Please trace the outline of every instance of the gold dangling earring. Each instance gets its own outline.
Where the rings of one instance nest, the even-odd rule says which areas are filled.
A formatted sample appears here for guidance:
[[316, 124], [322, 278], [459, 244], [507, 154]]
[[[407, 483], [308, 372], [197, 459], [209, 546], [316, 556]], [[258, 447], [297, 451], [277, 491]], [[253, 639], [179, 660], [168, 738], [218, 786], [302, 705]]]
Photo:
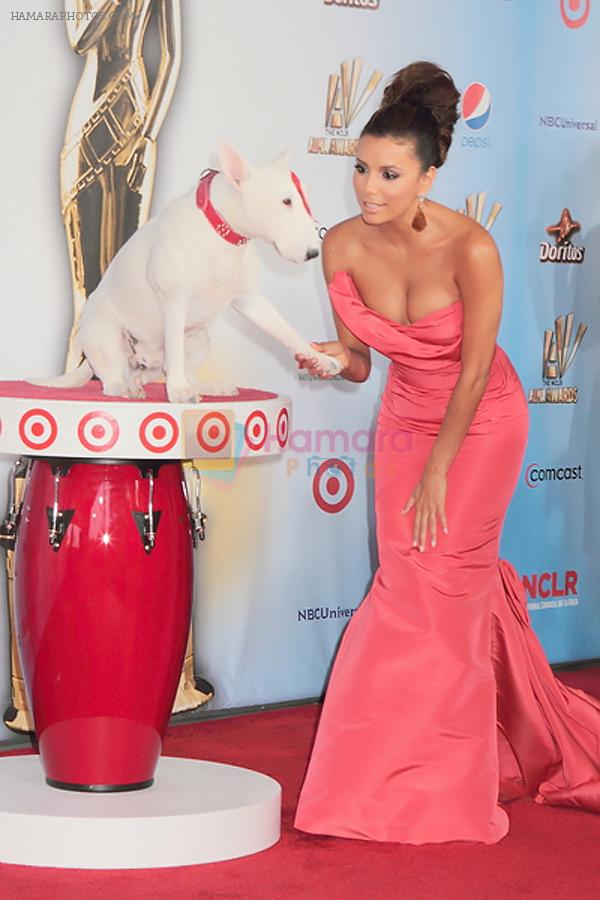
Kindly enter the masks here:
[[423, 210], [423, 208], [425, 197], [418, 194], [418, 207], [411, 224], [413, 229], [418, 232], [423, 231], [427, 225], [427, 220]]

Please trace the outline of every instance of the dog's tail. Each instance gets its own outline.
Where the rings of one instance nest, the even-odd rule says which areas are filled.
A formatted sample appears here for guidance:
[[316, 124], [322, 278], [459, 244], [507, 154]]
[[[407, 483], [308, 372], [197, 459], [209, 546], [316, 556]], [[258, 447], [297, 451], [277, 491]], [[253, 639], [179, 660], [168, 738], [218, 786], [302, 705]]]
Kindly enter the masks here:
[[91, 367], [87, 360], [83, 359], [79, 366], [75, 369], [60, 376], [48, 379], [32, 378], [26, 379], [28, 383], [40, 386], [63, 388], [70, 388], [83, 386], [91, 379], [93, 372]]

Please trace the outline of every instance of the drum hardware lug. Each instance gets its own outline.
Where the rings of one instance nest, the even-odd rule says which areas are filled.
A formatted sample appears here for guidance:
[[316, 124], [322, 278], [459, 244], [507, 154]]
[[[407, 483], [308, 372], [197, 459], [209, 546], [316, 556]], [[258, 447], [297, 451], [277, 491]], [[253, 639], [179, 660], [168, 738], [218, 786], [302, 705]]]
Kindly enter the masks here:
[[205, 540], [206, 534], [206, 525], [207, 515], [202, 512], [192, 514], [192, 527], [196, 545], [198, 540], [202, 541]]
[[22, 503], [17, 501], [17, 492], [16, 483], [17, 479], [27, 479], [30, 466], [30, 460], [26, 459], [18, 458], [13, 467], [12, 477], [10, 485], [9, 509], [5, 519], [0, 526], [0, 546], [4, 546], [8, 550], [14, 550], [19, 522], [20, 520]]
[[68, 476], [71, 467], [79, 461], [76, 459], [54, 458], [47, 458], [46, 460], [50, 467], [51, 471], [54, 476]]
[[11, 517], [10, 513], [0, 527], [0, 546], [1, 546], [8, 550], [15, 550], [16, 534], [16, 522]]
[[47, 514], [49, 530], [49, 542], [54, 551], [58, 552], [63, 539], [74, 515], [76, 509], [71, 509], [59, 510], [55, 512], [54, 507], [47, 507]]
[[190, 518], [193, 546], [195, 548], [199, 541], [205, 540], [206, 536], [206, 524], [207, 516], [205, 513], [196, 511], [190, 511]]
[[57, 553], [75, 512], [75, 509], [69, 509], [61, 510], [59, 507], [59, 492], [61, 475], [65, 474], [64, 470], [59, 464], [52, 466], [52, 470], [54, 477], [54, 492], [53, 503], [51, 507], [47, 507], [47, 513], [49, 532], [49, 542], [54, 551]]
[[148, 509], [146, 513], [139, 511], [131, 511], [136, 523], [146, 553], [150, 553], [154, 548], [156, 541], [156, 536], [162, 512], [154, 510], [154, 481], [156, 474], [155, 468], [151, 466], [143, 473], [144, 477], [148, 479], [149, 484], [148, 495]]
[[23, 458], [19, 457], [15, 462], [13, 468], [13, 479], [25, 478], [28, 476], [31, 465], [31, 459], [27, 458]]
[[161, 515], [161, 511], [155, 511], [151, 518], [148, 513], [141, 511], [132, 511], [132, 513], [146, 553], [150, 553], [155, 545], [157, 532]]
[[139, 470], [142, 477], [147, 478], [151, 476], [155, 479], [159, 474], [161, 467], [166, 461], [162, 462], [155, 462], [148, 460], [130, 460], [129, 464], [135, 465]]
[[193, 543], [194, 549], [200, 541], [205, 540], [207, 515], [202, 511], [201, 504], [201, 478], [200, 471], [193, 465], [188, 468], [193, 477], [193, 496], [191, 499], [186, 479], [184, 474], [182, 480], [182, 484], [185, 496], [188, 502]]
[[0, 526], [0, 545], [9, 550], [14, 550], [15, 546], [18, 524], [20, 516], [20, 511], [12, 500], [7, 516]]

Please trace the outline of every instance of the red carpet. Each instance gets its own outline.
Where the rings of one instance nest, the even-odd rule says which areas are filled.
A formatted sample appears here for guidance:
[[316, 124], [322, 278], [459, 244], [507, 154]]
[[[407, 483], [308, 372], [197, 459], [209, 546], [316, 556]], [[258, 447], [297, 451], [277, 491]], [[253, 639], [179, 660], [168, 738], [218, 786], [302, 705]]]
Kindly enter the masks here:
[[[306, 900], [440, 900], [521, 900], [532, 897], [548, 900], [596, 900], [600, 895], [600, 817], [567, 809], [546, 808], [523, 800], [506, 806], [512, 825], [508, 836], [494, 847], [465, 842], [418, 847], [309, 836], [293, 830], [291, 821], [318, 713], [317, 706], [306, 706], [170, 728], [165, 754], [209, 759], [255, 768], [275, 777], [283, 786], [283, 833], [279, 844], [260, 854], [228, 862], [175, 869], [90, 872], [0, 865], [0, 900], [150, 900], [169, 897], [178, 900], [249, 898], [256, 900], [299, 898]], [[559, 674], [565, 682], [600, 696], [600, 668]]]

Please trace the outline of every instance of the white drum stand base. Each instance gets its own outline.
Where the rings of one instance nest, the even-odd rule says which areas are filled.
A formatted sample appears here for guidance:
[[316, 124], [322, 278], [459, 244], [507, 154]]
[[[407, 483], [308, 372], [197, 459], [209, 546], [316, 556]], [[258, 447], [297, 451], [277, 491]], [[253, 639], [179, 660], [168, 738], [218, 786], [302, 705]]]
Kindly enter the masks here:
[[272, 846], [280, 837], [281, 788], [278, 782], [265, 775], [245, 768], [198, 760], [163, 757], [159, 762], [154, 786], [141, 791], [109, 794], [91, 794], [59, 790], [46, 785], [38, 755], [0, 758], [0, 862], [45, 867], [96, 869], [154, 868], [191, 865], [235, 858], [258, 852]]

